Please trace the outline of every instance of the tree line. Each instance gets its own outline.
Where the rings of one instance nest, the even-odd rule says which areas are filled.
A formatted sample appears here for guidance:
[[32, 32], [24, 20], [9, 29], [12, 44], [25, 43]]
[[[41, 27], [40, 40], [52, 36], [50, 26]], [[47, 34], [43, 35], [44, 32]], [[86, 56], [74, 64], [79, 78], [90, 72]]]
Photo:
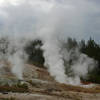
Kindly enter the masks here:
[[[64, 48], [68, 48], [68, 50], [75, 49], [73, 48], [78, 48], [81, 53], [85, 54], [90, 57], [97, 61], [98, 63], [98, 67], [95, 67], [94, 70], [93, 69], [90, 73], [89, 71], [88, 78], [86, 79], [82, 79], [85, 81], [89, 81], [97, 83], [100, 83], [100, 44], [99, 44], [94, 41], [95, 40], [91, 38], [87, 41], [84, 40], [78, 41], [76, 39], [68, 38], [67, 42], [64, 43]], [[28, 63], [30, 63], [36, 65], [37, 67], [41, 67], [44, 68], [44, 64], [45, 60], [43, 56], [43, 50], [41, 49], [42, 45], [43, 45], [41, 40], [34, 40], [36, 41], [31, 41], [26, 45], [25, 45], [24, 49], [25, 51], [28, 56], [27, 64]], [[9, 40], [8, 42], [7, 38], [1, 38], [0, 41], [0, 56], [1, 54], [1, 53], [6, 54], [7, 50], [7, 49], [9, 46]], [[71, 62], [71, 60], [69, 63], [70, 66]], [[68, 67], [68, 63], [67, 65], [64, 65]], [[67, 69], [65, 69], [66, 71], [67, 73]]]
[[[85, 54], [89, 57], [92, 58], [97, 61], [98, 64], [96, 65], [99, 67], [95, 67], [92, 71], [88, 73], [88, 77], [89, 78], [85, 79], [82, 78], [83, 81], [88, 81], [96, 83], [100, 83], [100, 44], [96, 43], [91, 37], [88, 41], [83, 40], [79, 41], [75, 40], [77, 39], [68, 38], [67, 42], [64, 43], [64, 48], [68, 48], [68, 50], [69, 50], [73, 49], [74, 51], [74, 48], [78, 48], [81, 53]], [[28, 60], [29, 62], [34, 64], [38, 66], [39, 67], [44, 67], [44, 65], [43, 65], [45, 61], [44, 57], [43, 56], [43, 50], [41, 48], [42, 44], [43, 45], [41, 41], [39, 40], [34, 40], [36, 41], [31, 41], [25, 48], [25, 50], [29, 56], [29, 60]], [[67, 65], [65, 64], [66, 67], [67, 66], [68, 69], [68, 62]], [[66, 73], [68, 71], [65, 67]], [[71, 60], [69, 63], [70, 66], [71, 62]]]

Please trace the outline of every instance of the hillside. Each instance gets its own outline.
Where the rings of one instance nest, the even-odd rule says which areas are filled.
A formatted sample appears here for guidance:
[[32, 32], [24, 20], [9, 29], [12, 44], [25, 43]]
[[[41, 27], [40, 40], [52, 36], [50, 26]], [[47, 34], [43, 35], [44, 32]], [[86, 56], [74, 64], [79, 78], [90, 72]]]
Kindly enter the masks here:
[[21, 80], [17, 79], [16, 76], [11, 73], [10, 68], [11, 67], [10, 64], [6, 63], [5, 66], [0, 68], [0, 100], [35, 100], [33, 99], [38, 100], [100, 100], [100, 85], [94, 85], [94, 84], [79, 86], [74, 86], [66, 84], [61, 84], [55, 81], [53, 77], [51, 77], [49, 73], [48, 73], [46, 69], [40, 68], [37, 67], [32, 65], [26, 64], [24, 69], [23, 76], [24, 78]]

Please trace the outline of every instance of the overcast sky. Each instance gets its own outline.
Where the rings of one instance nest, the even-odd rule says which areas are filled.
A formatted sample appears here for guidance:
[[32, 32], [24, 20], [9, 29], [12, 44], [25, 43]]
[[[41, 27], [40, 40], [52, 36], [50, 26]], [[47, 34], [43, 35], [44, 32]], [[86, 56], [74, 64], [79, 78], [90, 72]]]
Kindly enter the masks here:
[[69, 36], [74, 37], [80, 39], [89, 39], [90, 36], [100, 43], [100, 4], [100, 0], [0, 0], [0, 35], [5, 34], [23, 35], [28, 34], [32, 34], [36, 35], [36, 34], [41, 27], [50, 27], [55, 28], [55, 33], [59, 34], [61, 36], [67, 37]]

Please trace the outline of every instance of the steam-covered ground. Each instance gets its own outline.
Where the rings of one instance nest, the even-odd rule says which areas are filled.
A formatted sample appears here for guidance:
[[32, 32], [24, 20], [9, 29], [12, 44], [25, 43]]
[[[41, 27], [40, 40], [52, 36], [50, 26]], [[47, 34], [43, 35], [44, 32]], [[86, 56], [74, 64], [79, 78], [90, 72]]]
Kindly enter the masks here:
[[[88, 84], [89, 87], [86, 86], [88, 85], [74, 86], [66, 84], [61, 84], [55, 81], [53, 77], [51, 77], [49, 73], [48, 73], [46, 69], [36, 67], [32, 65], [27, 64], [26, 63], [25, 68], [23, 75], [23, 80], [19, 80], [13, 73], [8, 70], [2, 69], [5, 73], [1, 75], [0, 76], [1, 77], [0, 80], [0, 99], [8, 98], [10, 100], [12, 97], [15, 100], [34, 100], [32, 99], [41, 100], [67, 100], [99, 100], [100, 98], [100, 85], [96, 85]], [[85, 87], [87, 88], [82, 88]]]

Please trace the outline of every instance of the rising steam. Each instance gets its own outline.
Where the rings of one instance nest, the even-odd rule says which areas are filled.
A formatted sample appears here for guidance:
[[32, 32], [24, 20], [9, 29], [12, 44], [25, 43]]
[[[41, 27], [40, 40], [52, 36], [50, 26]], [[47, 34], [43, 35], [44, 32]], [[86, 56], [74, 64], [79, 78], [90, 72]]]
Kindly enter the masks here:
[[[23, 49], [25, 45], [28, 41], [33, 40], [39, 39], [43, 42], [43, 46], [40, 48], [44, 51], [45, 65], [52, 76], [55, 77], [55, 80], [62, 83], [76, 84], [80, 84], [80, 78], [81, 76], [85, 76], [88, 72], [90, 70], [95, 66], [95, 61], [87, 56], [79, 52], [78, 48], [73, 49], [75, 50], [70, 50], [62, 48], [62, 44], [63, 45], [60, 41], [66, 42], [65, 41], [69, 36], [72, 37], [78, 37], [76, 36], [82, 37], [84, 28], [83, 25], [84, 17], [84, 13], [83, 16], [81, 12], [80, 14], [78, 13], [82, 11], [79, 11], [77, 6], [69, 0], [67, 2], [63, 0], [64, 1], [60, 3], [55, 0], [42, 0], [44, 1], [38, 0], [33, 0], [25, 1], [27, 0], [22, 0], [23, 2], [17, 1], [19, 2], [10, 3], [10, 0], [9, 1], [9, 3], [5, 2], [7, 1], [5, 0], [4, 6], [1, 6], [0, 14], [2, 17], [2, 28], [0, 32], [1, 38], [3, 34], [4, 35], [8, 37], [9, 42], [9, 46], [6, 57], [4, 58], [7, 60], [11, 63], [12, 67], [12, 71], [18, 78], [22, 79], [23, 77], [23, 73], [24, 65], [27, 59], [27, 55], [25, 53]], [[65, 67], [64, 60], [68, 63], [70, 59], [72, 60], [72, 64], [69, 69], [71, 69], [73, 74], [74, 74], [74, 77], [65, 74]], [[4, 56], [0, 55], [0, 59], [2, 60]], [[84, 3], [83, 1], [81, 2], [79, 1], [80, 4], [83, 2], [84, 4], [85, 6], [86, 0]], [[77, 57], [77, 60], [74, 58]], [[92, 4], [87, 4], [90, 5]]]

